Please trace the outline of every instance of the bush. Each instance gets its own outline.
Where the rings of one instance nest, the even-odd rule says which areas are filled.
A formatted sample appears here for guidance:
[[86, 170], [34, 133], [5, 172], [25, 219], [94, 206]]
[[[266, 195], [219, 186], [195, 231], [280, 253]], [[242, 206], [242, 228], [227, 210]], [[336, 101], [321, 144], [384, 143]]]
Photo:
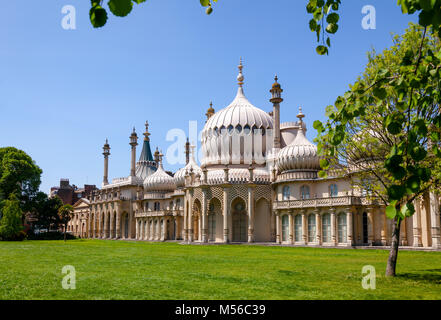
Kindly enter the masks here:
[[23, 230], [23, 227], [21, 219], [22, 215], [22, 212], [19, 205], [19, 202], [13, 193], [8, 200], [3, 201], [2, 206], [2, 217], [0, 221], [0, 236], [1, 240], [21, 241], [25, 238], [26, 234]]
[[[57, 231], [52, 231], [48, 232], [36, 234], [32, 232], [28, 234], [28, 239], [31, 240], [63, 240], [64, 238], [64, 233]], [[71, 234], [67, 233], [66, 235], [66, 239], [69, 240], [73, 240], [77, 238]]]

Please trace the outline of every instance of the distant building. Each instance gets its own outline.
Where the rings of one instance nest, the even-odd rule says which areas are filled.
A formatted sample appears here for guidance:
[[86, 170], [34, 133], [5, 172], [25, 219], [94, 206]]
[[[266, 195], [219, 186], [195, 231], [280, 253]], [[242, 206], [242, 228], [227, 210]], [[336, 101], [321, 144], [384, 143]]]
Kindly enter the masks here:
[[64, 204], [68, 204], [73, 205], [80, 199], [88, 197], [92, 192], [98, 188], [94, 185], [86, 185], [85, 184], [83, 188], [79, 188], [75, 185], [69, 185], [69, 179], [60, 179], [60, 185], [50, 189], [50, 197], [59, 196], [63, 203]]

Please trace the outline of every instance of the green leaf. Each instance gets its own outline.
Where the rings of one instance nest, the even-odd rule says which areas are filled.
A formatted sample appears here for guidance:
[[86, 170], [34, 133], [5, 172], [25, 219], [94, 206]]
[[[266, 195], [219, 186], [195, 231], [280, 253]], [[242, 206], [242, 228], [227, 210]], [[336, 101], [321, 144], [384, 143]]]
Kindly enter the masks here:
[[103, 26], [106, 24], [107, 18], [107, 13], [105, 9], [98, 5], [91, 7], [89, 14], [91, 23], [95, 29]]
[[200, 0], [200, 4], [204, 7], [207, 7], [211, 5], [210, 0]]
[[381, 88], [377, 87], [373, 89], [373, 95], [377, 98], [381, 100], [384, 100], [387, 96], [387, 92], [385, 88]]
[[340, 17], [339, 16], [337, 13], [332, 13], [328, 15], [326, 21], [330, 24], [334, 24], [338, 23]]
[[318, 47], [317, 45], [316, 52], [320, 55], [324, 55], [328, 53], [328, 48], [326, 46], [320, 45]]
[[400, 185], [392, 185], [387, 189], [388, 197], [389, 195], [389, 200], [400, 200], [402, 199], [406, 192], [406, 188]]
[[127, 16], [132, 10], [133, 4], [131, 0], [109, 0], [108, 3], [109, 8], [112, 13], [116, 16], [123, 17]]
[[396, 216], [397, 215], [397, 211], [394, 205], [390, 204], [392, 205], [387, 206], [386, 209], [386, 214], [387, 218], [392, 219], [394, 219]]
[[335, 34], [338, 30], [339, 27], [338, 24], [334, 23], [331, 23], [327, 25], [326, 30], [327, 32], [331, 34]]
[[327, 159], [321, 159], [320, 162], [320, 167], [324, 169], [327, 169], [329, 165], [329, 163]]
[[213, 10], [211, 6], [209, 6], [206, 10], [206, 14], [209, 15], [213, 12]]
[[405, 217], [411, 217], [415, 212], [415, 208], [413, 204], [411, 203], [407, 203], [401, 207], [401, 214]]

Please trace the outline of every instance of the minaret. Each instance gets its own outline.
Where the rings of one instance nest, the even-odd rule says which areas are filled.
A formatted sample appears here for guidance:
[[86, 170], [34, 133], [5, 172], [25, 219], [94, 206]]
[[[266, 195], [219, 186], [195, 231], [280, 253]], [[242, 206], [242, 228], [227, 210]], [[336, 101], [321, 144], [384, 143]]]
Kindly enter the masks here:
[[130, 137], [131, 152], [131, 167], [130, 176], [134, 177], [136, 173], [136, 149], [138, 137], [135, 131], [135, 128], [133, 128], [133, 131]]
[[280, 128], [280, 103], [284, 101], [281, 97], [281, 93], [283, 92], [280, 85], [277, 81], [278, 81], [278, 78], [276, 74], [275, 78], [275, 82], [272, 87], [270, 91], [272, 95], [270, 102], [273, 103], [273, 121], [274, 125], [273, 144], [273, 148], [278, 149], [280, 149], [281, 145]]
[[106, 139], [106, 141], [103, 147], [104, 163], [104, 172], [103, 181], [103, 185], [108, 185], [108, 159], [110, 155], [110, 147], [108, 143], [108, 139]]
[[188, 164], [190, 159], [190, 145], [189, 138], [187, 138], [187, 141], [185, 145], [185, 150], [186, 160], [186, 164]]

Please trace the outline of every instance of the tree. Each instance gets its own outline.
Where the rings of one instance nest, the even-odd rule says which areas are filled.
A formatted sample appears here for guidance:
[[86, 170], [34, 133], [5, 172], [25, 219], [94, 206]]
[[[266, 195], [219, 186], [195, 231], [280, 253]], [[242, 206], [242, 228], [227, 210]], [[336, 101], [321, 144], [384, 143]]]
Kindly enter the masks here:
[[58, 211], [59, 218], [64, 228], [64, 241], [66, 241], [66, 231], [68, 222], [71, 220], [74, 210], [72, 206], [68, 204], [61, 206]]
[[368, 190], [381, 199], [386, 206], [387, 217], [394, 220], [392, 243], [386, 272], [386, 276], [395, 276], [398, 251], [401, 221], [406, 217], [412, 216], [415, 211], [413, 203], [417, 197], [439, 185], [441, 180], [440, 162], [441, 154], [440, 144], [441, 130], [440, 90], [441, 84], [441, 48], [440, 41], [434, 33], [428, 33], [426, 28], [412, 25], [403, 37], [395, 37], [395, 45], [377, 56], [374, 51], [369, 57], [369, 62], [365, 72], [344, 96], [338, 97], [334, 105], [327, 108], [326, 115], [329, 119], [326, 124], [316, 121], [313, 126], [318, 132], [317, 142], [319, 151], [323, 158], [321, 165], [324, 170], [319, 173], [323, 178], [331, 170], [340, 167], [343, 172], [348, 171], [357, 172], [359, 176], [359, 185]]
[[0, 238], [3, 240], [15, 240], [20, 239], [20, 232], [22, 232], [23, 228], [21, 217], [22, 217], [22, 212], [19, 205], [19, 202], [14, 194], [11, 194], [8, 200], [4, 200], [2, 204], [2, 211], [1, 209], [2, 216], [0, 222]]
[[32, 201], [32, 208], [31, 212], [35, 215], [36, 219], [37, 219], [36, 224], [39, 228], [48, 229], [57, 229], [60, 222], [58, 211], [63, 205], [62, 200], [57, 196], [49, 198], [47, 194], [43, 192], [38, 192]]
[[7, 147], [3, 148], [0, 148], [0, 202], [5, 199], [8, 199], [11, 194], [15, 194], [20, 203], [22, 210], [27, 211], [32, 198], [37, 192], [41, 182], [40, 178], [42, 173], [42, 171], [35, 163], [30, 156], [23, 151], [12, 147]]

